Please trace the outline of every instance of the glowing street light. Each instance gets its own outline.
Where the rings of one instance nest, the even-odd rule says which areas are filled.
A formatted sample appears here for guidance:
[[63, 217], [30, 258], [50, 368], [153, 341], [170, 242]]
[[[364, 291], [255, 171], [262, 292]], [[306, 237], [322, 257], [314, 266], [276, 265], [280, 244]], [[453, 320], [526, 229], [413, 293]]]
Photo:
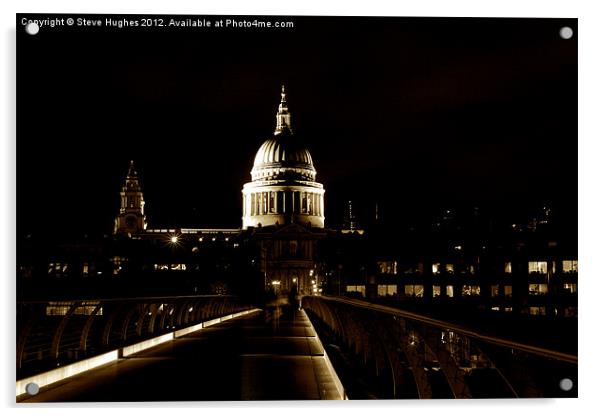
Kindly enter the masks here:
[[176, 236], [172, 236], [170, 239], [171, 243], [176, 244], [178, 243], [178, 237]]

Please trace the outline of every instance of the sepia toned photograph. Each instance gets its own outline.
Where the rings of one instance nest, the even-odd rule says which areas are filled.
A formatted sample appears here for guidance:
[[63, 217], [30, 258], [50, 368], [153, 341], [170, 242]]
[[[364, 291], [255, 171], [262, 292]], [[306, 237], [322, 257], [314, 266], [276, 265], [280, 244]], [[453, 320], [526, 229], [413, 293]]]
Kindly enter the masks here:
[[16, 403], [153, 402], [578, 398], [578, 261], [577, 18], [498, 18], [44, 14], [16, 14]]

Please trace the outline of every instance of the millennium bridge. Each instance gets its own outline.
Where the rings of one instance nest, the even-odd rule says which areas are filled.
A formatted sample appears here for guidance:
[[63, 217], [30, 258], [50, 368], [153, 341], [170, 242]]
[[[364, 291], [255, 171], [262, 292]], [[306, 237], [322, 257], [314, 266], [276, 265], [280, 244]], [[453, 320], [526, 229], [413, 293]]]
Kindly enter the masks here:
[[23, 302], [17, 303], [16, 402], [179, 401], [399, 399], [577, 397], [577, 356], [484, 334], [466, 327], [391, 307], [343, 297], [306, 296], [293, 306], [282, 300], [260, 305], [246, 303], [235, 296], [181, 296], [165, 297]]

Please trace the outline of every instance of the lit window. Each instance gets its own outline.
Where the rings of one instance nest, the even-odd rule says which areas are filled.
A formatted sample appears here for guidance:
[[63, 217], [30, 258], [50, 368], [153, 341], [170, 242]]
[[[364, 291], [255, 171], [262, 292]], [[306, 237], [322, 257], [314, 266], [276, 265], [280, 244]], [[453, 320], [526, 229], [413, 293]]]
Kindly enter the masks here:
[[479, 296], [480, 294], [480, 286], [476, 285], [463, 285], [462, 290], [462, 296]]
[[393, 275], [397, 274], [397, 262], [395, 261], [380, 261], [378, 262], [377, 263], [377, 267], [380, 274], [393, 274]]
[[354, 294], [357, 293], [361, 294], [362, 297], [365, 297], [365, 285], [347, 285], [346, 290], [347, 294], [348, 293]]
[[82, 268], [82, 274], [85, 276], [87, 276], [89, 272], [89, 264], [86, 262], [84, 262]]
[[546, 274], [547, 272], [547, 262], [543, 261], [531, 261], [528, 263], [529, 273], [533, 273]]
[[68, 311], [70, 307], [70, 304], [65, 305], [60, 303], [61, 302], [49, 302], [49, 306], [46, 307], [46, 315], [49, 316], [62, 316], [67, 315]]
[[499, 289], [499, 285], [491, 285], [491, 297], [495, 297], [499, 296], [500, 292]]
[[454, 273], [454, 265], [452, 264], [446, 264], [445, 267], [445, 272], [450, 274]]
[[378, 296], [381, 297], [392, 296], [396, 296], [397, 294], [397, 285], [378, 285]]
[[576, 293], [577, 291], [577, 284], [575, 283], [566, 283], [562, 285], [564, 290], [569, 292], [570, 293]]
[[504, 296], [508, 298], [512, 297], [512, 286], [507, 286], [509, 285], [505, 286], [504, 287]]
[[171, 270], [175, 270], [182, 271], [186, 270], [186, 264], [171, 264], [170, 267]]
[[545, 307], [529, 307], [529, 314], [532, 315], [546, 315]]
[[529, 294], [532, 295], [544, 295], [548, 293], [548, 285], [546, 284], [529, 284]]
[[155, 270], [159, 270], [161, 271], [165, 270], [169, 270], [169, 265], [167, 264], [155, 264], [154, 267]]
[[424, 295], [424, 286], [422, 285], [405, 285], [404, 290], [405, 296], [412, 297], [423, 297]]
[[578, 271], [578, 264], [577, 260], [563, 260], [562, 263], [562, 272], [567, 273], [577, 273]]
[[505, 262], [504, 267], [504, 273], [509, 274], [513, 273], [512, 272], [512, 263], [510, 262]]
[[[73, 304], [72, 302], [49, 302], [46, 308], [46, 316], [63, 316], [67, 315]], [[91, 315], [97, 307], [99, 302], [89, 301], [91, 302], [85, 302], [81, 305], [76, 307], [73, 311], [73, 315]], [[102, 315], [102, 308], [98, 308], [97, 315]]]
[[436, 263], [432, 264], [432, 273], [435, 275], [440, 274], [441, 270], [441, 264], [439, 263]]
[[446, 288], [446, 296], [450, 298], [453, 298], [454, 296], [454, 289], [453, 285], [447, 285]]
[[441, 294], [441, 286], [437, 285], [433, 285], [433, 290], [432, 295], [433, 293], [433, 298], [439, 297]]

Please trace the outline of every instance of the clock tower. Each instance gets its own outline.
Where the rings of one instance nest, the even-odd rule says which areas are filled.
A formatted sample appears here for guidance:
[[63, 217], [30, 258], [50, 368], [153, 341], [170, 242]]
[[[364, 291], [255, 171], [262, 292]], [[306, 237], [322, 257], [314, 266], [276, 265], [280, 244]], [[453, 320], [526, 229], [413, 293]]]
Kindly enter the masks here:
[[138, 234], [145, 230], [147, 225], [144, 213], [144, 207], [145, 203], [143, 197], [137, 173], [134, 166], [134, 161], [131, 161], [125, 181], [120, 194], [121, 200], [119, 213], [115, 220], [114, 234]]

